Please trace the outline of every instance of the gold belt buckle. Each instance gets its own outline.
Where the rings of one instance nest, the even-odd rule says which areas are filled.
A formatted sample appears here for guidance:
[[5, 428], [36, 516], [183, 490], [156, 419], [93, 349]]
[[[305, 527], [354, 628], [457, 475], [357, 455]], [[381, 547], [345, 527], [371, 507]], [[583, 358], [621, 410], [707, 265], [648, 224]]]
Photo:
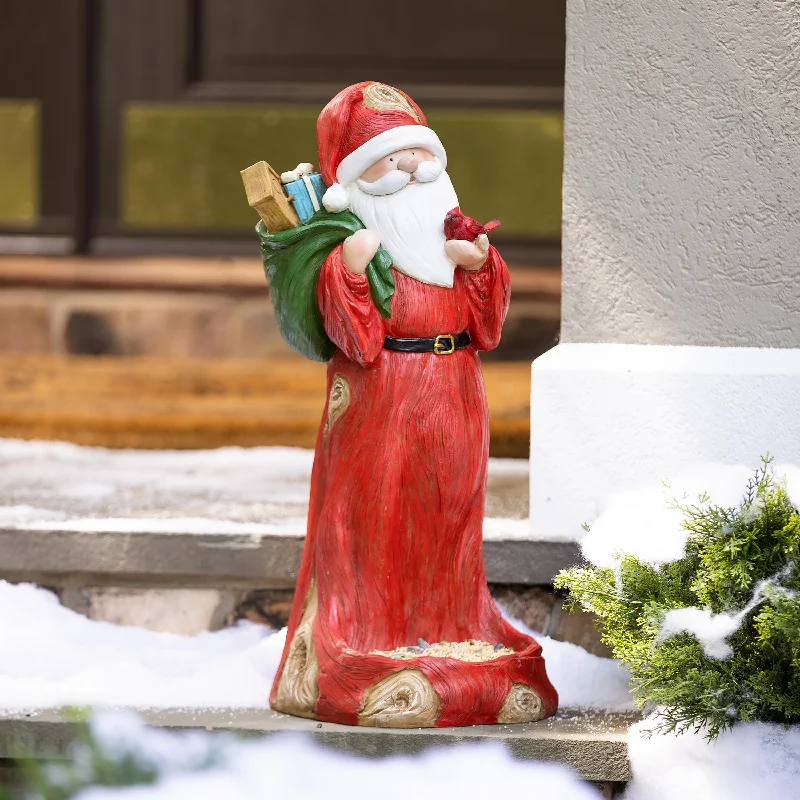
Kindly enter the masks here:
[[[453, 334], [437, 335], [434, 342], [433, 352], [438, 355], [443, 355], [452, 354], [455, 349], [455, 338]], [[445, 340], [449, 341], [449, 349], [444, 349], [447, 345], [446, 341], [441, 340]]]

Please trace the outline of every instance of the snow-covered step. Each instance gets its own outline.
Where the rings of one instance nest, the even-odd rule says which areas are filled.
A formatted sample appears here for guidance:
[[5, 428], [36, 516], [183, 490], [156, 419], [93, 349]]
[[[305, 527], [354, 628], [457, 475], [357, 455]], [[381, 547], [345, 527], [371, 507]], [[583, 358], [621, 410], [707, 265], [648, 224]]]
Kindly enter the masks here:
[[[58, 586], [67, 583], [184, 587], [273, 588], [292, 587], [296, 576], [303, 544], [313, 452], [307, 450], [277, 447], [182, 451], [115, 450], [77, 446], [60, 442], [34, 442], [0, 439], [0, 577]], [[558, 569], [581, 560], [575, 542], [531, 539], [528, 519], [528, 464], [524, 460], [490, 459], [484, 540], [487, 577], [491, 583], [548, 584]]]
[[[304, 731], [327, 745], [369, 756], [419, 752], [433, 746], [489, 740], [504, 743], [516, 758], [564, 762], [588, 780], [612, 782], [628, 779], [626, 732], [635, 715], [628, 687], [628, 674], [614, 661], [593, 655], [578, 646], [536, 634], [563, 709], [557, 718], [536, 724], [424, 730], [387, 730], [339, 726], [280, 715], [268, 710], [267, 699], [285, 642], [285, 630], [277, 631], [246, 621], [225, 630], [185, 636], [92, 620], [60, 605], [56, 597], [44, 589], [0, 582], [0, 630], [3, 636], [3, 660], [0, 675], [0, 769], [16, 751], [14, 742], [35, 758], [64, 754], [77, 731], [66, 715], [56, 709], [67, 707], [116, 708], [143, 711], [155, 725], [239, 731], [253, 737], [285, 731]], [[511, 620], [520, 631], [533, 633], [519, 621]]]
[[[348, 753], [372, 757], [419, 753], [432, 747], [486, 741], [501, 742], [519, 759], [565, 763], [585, 780], [606, 784], [629, 781], [630, 773], [627, 750], [628, 728], [639, 719], [634, 713], [564, 712], [552, 719], [537, 723], [436, 729], [389, 729], [345, 726], [300, 719], [263, 709], [241, 710], [157, 711], [147, 712], [143, 715], [150, 724], [165, 727], [232, 731], [249, 736], [262, 736], [285, 732], [302, 732], [323, 744]], [[76, 733], [76, 727], [64, 713], [56, 710], [37, 709], [26, 712], [0, 712], [0, 759], [11, 758], [15, 751], [14, 744], [22, 743], [33, 758], [65, 754]]]

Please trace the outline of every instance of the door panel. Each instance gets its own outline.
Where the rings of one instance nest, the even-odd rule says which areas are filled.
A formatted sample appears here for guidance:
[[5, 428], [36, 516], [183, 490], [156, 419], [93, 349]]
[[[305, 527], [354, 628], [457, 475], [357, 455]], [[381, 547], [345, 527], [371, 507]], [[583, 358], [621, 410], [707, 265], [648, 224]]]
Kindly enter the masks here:
[[60, 0], [56, 3], [45, 0], [0, 0], [0, 166], [3, 186], [0, 190], [0, 237], [13, 248], [13, 239], [6, 238], [9, 234], [24, 233], [23, 243], [33, 249], [71, 250], [84, 239], [86, 170], [85, 151], [87, 4], [84, 0]]
[[392, 84], [454, 84], [484, 86], [535, 85], [563, 86], [564, 39], [564, 2], [526, 2], [518, 0], [446, 0], [408, 10], [377, 5], [373, 0], [349, 0], [333, 3], [300, 3], [290, 0], [207, 0], [197, 6], [200, 49], [198, 81], [230, 82], [333, 83], [347, 85], [379, 75], [379, 79]]
[[[250, 231], [259, 217], [246, 205], [239, 170], [263, 158], [281, 172], [303, 161], [316, 162], [315, 124], [318, 106], [272, 108], [256, 105], [137, 104], [126, 109], [123, 128], [122, 219], [127, 227], [149, 229], [204, 229], [225, 232]], [[479, 219], [501, 218], [503, 225], [492, 238], [499, 242], [513, 238], [559, 238], [560, 227], [563, 120], [560, 112], [537, 110], [455, 109], [427, 109], [428, 121], [439, 135], [448, 151], [448, 168], [464, 210]]]
[[101, 250], [112, 238], [135, 250], [140, 239], [227, 237], [231, 247], [250, 252], [255, 214], [246, 205], [238, 171], [261, 158], [281, 169], [289, 169], [302, 160], [316, 161], [315, 119], [323, 104], [346, 84], [369, 78], [399, 85], [418, 100], [448, 149], [450, 170], [464, 206], [477, 217], [501, 217], [500, 236], [524, 249], [557, 244], [560, 228], [565, 0], [498, 0], [488, 8], [484, 0], [445, 1], [431, 6], [430, 19], [411, 25], [387, 16], [387, 11], [370, 0], [304, 4], [286, 0], [101, 0], [99, 185], [93, 227]]
[[40, 218], [39, 153], [41, 106], [39, 99], [24, 100], [0, 100], [0, 188], [0, 224], [25, 228], [36, 226]]
[[556, 243], [559, 236], [565, 0], [449, 0], [413, 7], [409, 21], [371, 0], [303, 3], [283, 0], [0, 0], [0, 169], [5, 177], [0, 192], [0, 250], [9, 234], [47, 249], [150, 250], [169, 239], [171, 252], [193, 247], [199, 237], [222, 242], [216, 251], [251, 252], [254, 214], [246, 205], [238, 171], [262, 158], [282, 169], [315, 158], [314, 123], [319, 110], [342, 86], [366, 78], [399, 85], [420, 103], [448, 149], [451, 173], [465, 208], [478, 218], [498, 216], [504, 221], [498, 234], [523, 248]]

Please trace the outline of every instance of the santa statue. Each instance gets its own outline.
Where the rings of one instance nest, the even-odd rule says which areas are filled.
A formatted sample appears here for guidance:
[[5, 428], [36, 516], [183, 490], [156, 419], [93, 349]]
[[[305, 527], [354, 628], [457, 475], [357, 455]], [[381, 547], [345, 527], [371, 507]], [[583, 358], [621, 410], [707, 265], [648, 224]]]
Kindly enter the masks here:
[[377, 82], [362, 82], [340, 92], [320, 113], [317, 130], [320, 171], [327, 187], [322, 208], [304, 225], [275, 234], [259, 228], [272, 297], [285, 339], [306, 356], [328, 361], [328, 397], [316, 445], [306, 542], [284, 651], [271, 693], [271, 707], [282, 712], [338, 723], [395, 727], [447, 726], [534, 721], [555, 713], [558, 698], [546, 675], [540, 645], [505, 621], [489, 594], [484, 574], [482, 536], [489, 444], [488, 412], [478, 351], [496, 348], [509, 302], [509, 269], [483, 233], [464, 225], [465, 238], [445, 238], [444, 219], [460, 205], [448, 174], [446, 150], [414, 101], [403, 92]]

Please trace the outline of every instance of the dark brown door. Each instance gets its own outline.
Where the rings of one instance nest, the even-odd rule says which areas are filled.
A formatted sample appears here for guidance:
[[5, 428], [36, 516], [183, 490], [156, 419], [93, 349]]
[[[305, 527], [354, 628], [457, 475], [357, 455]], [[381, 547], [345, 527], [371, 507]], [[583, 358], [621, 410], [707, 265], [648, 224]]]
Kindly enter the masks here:
[[[460, 155], [452, 167], [463, 171], [455, 185], [471, 199], [475, 215], [503, 215], [505, 246], [523, 253], [542, 245], [557, 246], [560, 228], [561, 116], [563, 88], [565, 0], [449, 0], [415, 8], [407, 21], [372, 0], [298, 3], [292, 0], [101, 0], [99, 7], [99, 110], [98, 185], [93, 220], [94, 248], [101, 251], [253, 252], [252, 226], [257, 218], [246, 206], [237, 171], [262, 158], [285, 170], [302, 160], [315, 161], [314, 120], [322, 105], [346, 84], [371, 78], [400, 86], [417, 99], [439, 131]], [[485, 154], [500, 149], [520, 154], [521, 167], [505, 166], [506, 153], [494, 154], [495, 162], [486, 164]]]
[[253, 252], [254, 213], [246, 205], [237, 171], [262, 158], [285, 170], [302, 160], [315, 161], [314, 120], [323, 104], [345, 85], [364, 79], [379, 80], [405, 88], [421, 105], [448, 147], [450, 170], [462, 201], [473, 216], [503, 219], [497, 240], [515, 261], [542, 261], [543, 248], [555, 251], [559, 240], [565, 0], [450, 0], [413, 6], [408, 19], [371, 0], [117, 0], [0, 0], [0, 169], [13, 177], [0, 187], [0, 250], [29, 248], [54, 251], [90, 249], [101, 252]]
[[90, 18], [89, 4], [83, 0], [0, 0], [0, 176], [0, 250], [24, 252], [69, 252], [84, 245], [87, 237], [87, 170], [86, 155], [89, 143], [86, 127], [89, 88], [87, 55]]

